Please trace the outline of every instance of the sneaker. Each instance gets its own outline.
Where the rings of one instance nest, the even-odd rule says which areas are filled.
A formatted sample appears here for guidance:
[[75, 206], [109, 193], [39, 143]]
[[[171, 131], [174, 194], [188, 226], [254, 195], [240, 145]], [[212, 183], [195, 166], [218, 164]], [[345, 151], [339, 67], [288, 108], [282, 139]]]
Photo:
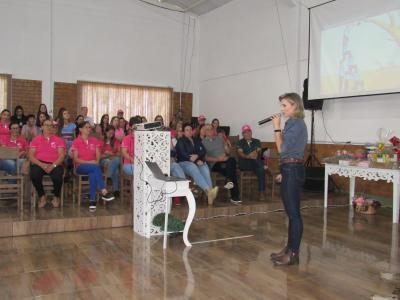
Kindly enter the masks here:
[[242, 203], [243, 202], [239, 199], [230, 199], [230, 202], [235, 205], [241, 205]]
[[96, 202], [90, 202], [89, 209], [90, 212], [95, 212], [96, 210]]
[[214, 200], [216, 199], [218, 192], [218, 187], [215, 187], [213, 188], [208, 191], [208, 203], [209, 205], [213, 205]]
[[233, 182], [230, 181], [228, 182], [224, 185], [224, 189], [225, 188], [229, 190], [233, 188], [234, 186]]
[[109, 192], [105, 193], [107, 194], [102, 195], [102, 199], [105, 201], [111, 201], [115, 199], [115, 195], [114, 197], [113, 193]]

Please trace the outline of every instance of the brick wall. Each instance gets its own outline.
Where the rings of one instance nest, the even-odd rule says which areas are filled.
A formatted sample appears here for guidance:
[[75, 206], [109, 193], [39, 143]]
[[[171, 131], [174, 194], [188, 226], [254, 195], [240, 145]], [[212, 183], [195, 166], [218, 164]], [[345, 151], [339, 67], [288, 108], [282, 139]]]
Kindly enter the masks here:
[[39, 106], [42, 101], [42, 82], [37, 80], [12, 79], [11, 88], [11, 109], [13, 114], [15, 106], [20, 105], [23, 107], [25, 115], [32, 114], [36, 114]]
[[77, 113], [77, 84], [71, 83], [55, 82], [54, 85], [54, 115], [56, 116], [60, 108], [63, 107], [67, 109], [71, 116], [70, 121], [74, 121], [76, 117]]

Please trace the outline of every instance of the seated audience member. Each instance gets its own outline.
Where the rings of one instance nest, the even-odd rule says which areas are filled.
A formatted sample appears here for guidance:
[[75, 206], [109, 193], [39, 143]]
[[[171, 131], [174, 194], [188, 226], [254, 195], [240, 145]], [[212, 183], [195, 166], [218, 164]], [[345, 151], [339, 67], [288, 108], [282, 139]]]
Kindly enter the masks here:
[[209, 165], [211, 170], [219, 173], [225, 176], [225, 188], [230, 189], [231, 199], [230, 201], [234, 204], [240, 204], [241, 202], [239, 194], [239, 186], [238, 188], [236, 169], [237, 167], [235, 158], [229, 156], [229, 153], [225, 153], [225, 146], [222, 137], [218, 136], [214, 136], [214, 129], [209, 123], [204, 126], [206, 133], [206, 137], [202, 141], [203, 144], [206, 150], [206, 160]]
[[75, 134], [76, 124], [72, 122], [70, 122], [70, 115], [68, 111], [64, 108], [60, 108], [57, 119], [57, 136], [61, 137], [65, 141], [67, 153], [68, 153], [71, 147], [74, 137], [75, 139]]
[[100, 129], [102, 135], [104, 135], [106, 129], [109, 125], [109, 115], [107, 114], [103, 114], [101, 118], [100, 123], [96, 125], [96, 132], [99, 131], [98, 128]]
[[193, 136], [195, 137], [199, 137], [201, 126], [202, 128], [205, 124], [206, 118], [202, 113], [201, 115], [199, 115], [197, 119], [197, 123], [192, 125], [193, 131]]
[[21, 129], [25, 123], [26, 125], [27, 119], [25, 115], [24, 116], [24, 111], [22, 107], [23, 106], [17, 105], [14, 110], [14, 114], [11, 118], [11, 122], [14, 123], [18, 123]]
[[214, 133], [212, 134], [217, 135], [218, 131], [220, 128], [220, 123], [218, 119], [216, 118], [213, 119], [211, 124], [213, 129], [214, 129]]
[[190, 124], [184, 124], [184, 134], [178, 141], [176, 145], [177, 159], [186, 176], [192, 177], [195, 183], [208, 194], [208, 204], [212, 205], [218, 193], [218, 187], [212, 187], [212, 183], [208, 166], [205, 161], [206, 152], [204, 146], [199, 138], [193, 138], [192, 128]]
[[110, 124], [114, 129], [115, 134], [115, 138], [121, 143], [125, 136], [125, 133], [123, 128], [120, 128], [119, 119], [117, 116], [115, 116], [111, 118], [111, 120]]
[[161, 115], [157, 115], [154, 120], [154, 122], [160, 122], [162, 127], [164, 127], [164, 121], [162, 116]]
[[125, 123], [124, 127], [125, 129], [128, 124], [128, 122], [129, 121], [125, 120], [124, 115], [124, 111], [121, 109], [120, 108], [117, 112], [117, 116], [120, 120], [121, 118], [123, 119]]
[[107, 169], [107, 177], [111, 178], [112, 182], [112, 190], [115, 196], [119, 196], [119, 177], [120, 155], [120, 142], [115, 139], [114, 130], [113, 126], [108, 126], [105, 130], [103, 140], [101, 146], [101, 159], [100, 164], [102, 167]]
[[38, 115], [39, 120], [36, 120], [36, 125], [38, 128], [38, 134], [42, 134], [43, 132], [43, 124], [45, 120], [49, 120], [49, 118], [45, 113], [41, 112]]
[[252, 138], [252, 131], [250, 125], [243, 125], [242, 130], [243, 138], [238, 141], [237, 145], [239, 160], [239, 169], [243, 171], [254, 171], [258, 178], [258, 190], [260, 194], [260, 200], [265, 200], [265, 175], [264, 164], [261, 158], [261, 144], [260, 140]]
[[28, 156], [31, 163], [30, 174], [32, 182], [38, 194], [39, 199], [38, 206], [40, 209], [46, 205], [46, 198], [43, 187], [42, 180], [44, 175], [49, 175], [53, 181], [54, 187], [54, 196], [52, 203], [54, 207], [58, 207], [60, 203], [61, 190], [63, 182], [64, 169], [62, 165], [64, 160], [65, 152], [65, 146], [64, 141], [53, 133], [53, 125], [51, 120], [45, 120], [43, 124], [43, 134], [35, 137], [32, 141], [29, 147]]
[[37, 136], [40, 132], [38, 127], [36, 125], [36, 120], [34, 115], [32, 114], [31, 114], [27, 116], [27, 122], [22, 128], [21, 133], [25, 138], [28, 142], [31, 142], [33, 138]]
[[46, 119], [50, 119], [50, 114], [49, 116], [46, 104], [42, 103], [41, 103], [38, 108], [38, 113], [37, 111], [36, 117], [37, 123], [39, 119], [39, 114], [41, 114], [41, 113], [45, 114], [46, 118]]
[[80, 111], [80, 115], [82, 115], [84, 119], [84, 121], [90, 122], [89, 123], [91, 127], [94, 127], [95, 123], [94, 125], [94, 119], [92, 117], [88, 116], [88, 107], [84, 106], [82, 106]]
[[123, 133], [123, 136], [127, 135], [126, 134], [126, 128], [127, 130], [126, 122], [124, 118], [118, 118], [118, 128], [120, 128], [122, 133]]
[[100, 146], [97, 139], [94, 137], [89, 136], [92, 128], [88, 121], [85, 121], [78, 125], [76, 133], [77, 138], [73, 141], [72, 146], [73, 159], [75, 164], [77, 174], [82, 175], [88, 175], [89, 179], [90, 200], [89, 207], [90, 211], [96, 211], [96, 198], [97, 190], [100, 190], [103, 200], [108, 201], [114, 200], [114, 195], [107, 191], [103, 178], [101, 169], [99, 164], [100, 158]]
[[[3, 147], [14, 148], [18, 148], [19, 152], [19, 167], [21, 168], [24, 162], [26, 157], [28, 144], [26, 140], [20, 133], [20, 128], [18, 122], [12, 122], [10, 125], [10, 136], [8, 137], [4, 136], [0, 141], [0, 145]], [[8, 174], [13, 175], [17, 175], [16, 161], [12, 159], [8, 160], [0, 160], [0, 170], [4, 170]]]
[[147, 118], [145, 116], [141, 116], [141, 123], [147, 123]]
[[82, 123], [84, 122], [84, 116], [82, 115], [78, 115], [75, 120], [75, 125], [77, 126]]
[[221, 137], [222, 138], [224, 142], [225, 150], [229, 154], [232, 147], [231, 143], [228, 136], [226, 134], [225, 130], [221, 129], [223, 128], [218, 128], [217, 133], [217, 135]]
[[10, 136], [10, 111], [7, 109], [3, 109], [0, 116], [0, 140], [2, 139]]
[[135, 125], [141, 123], [141, 118], [140, 116], [131, 117], [131, 118], [129, 122], [129, 125], [132, 129], [130, 133], [126, 136], [124, 138], [121, 144], [121, 153], [123, 160], [123, 172], [129, 176], [133, 176], [134, 172], [134, 139]]

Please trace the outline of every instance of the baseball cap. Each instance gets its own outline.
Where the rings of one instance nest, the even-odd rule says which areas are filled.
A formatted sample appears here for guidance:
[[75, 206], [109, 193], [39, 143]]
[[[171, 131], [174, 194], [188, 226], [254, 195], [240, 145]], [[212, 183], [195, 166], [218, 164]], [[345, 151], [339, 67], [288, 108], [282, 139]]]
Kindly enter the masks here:
[[242, 126], [242, 133], [249, 131], [253, 131], [252, 130], [250, 126], [251, 125], [246, 124]]

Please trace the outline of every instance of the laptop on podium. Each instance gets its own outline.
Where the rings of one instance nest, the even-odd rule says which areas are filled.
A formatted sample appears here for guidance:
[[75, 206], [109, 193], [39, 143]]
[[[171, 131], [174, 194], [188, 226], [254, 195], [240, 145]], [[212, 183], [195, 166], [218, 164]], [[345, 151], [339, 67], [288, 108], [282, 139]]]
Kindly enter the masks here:
[[166, 181], [187, 181], [187, 179], [185, 178], [181, 178], [173, 176], [168, 176], [164, 174], [156, 162], [154, 162], [146, 161], [145, 163], [152, 173], [155, 178], [159, 180]]

